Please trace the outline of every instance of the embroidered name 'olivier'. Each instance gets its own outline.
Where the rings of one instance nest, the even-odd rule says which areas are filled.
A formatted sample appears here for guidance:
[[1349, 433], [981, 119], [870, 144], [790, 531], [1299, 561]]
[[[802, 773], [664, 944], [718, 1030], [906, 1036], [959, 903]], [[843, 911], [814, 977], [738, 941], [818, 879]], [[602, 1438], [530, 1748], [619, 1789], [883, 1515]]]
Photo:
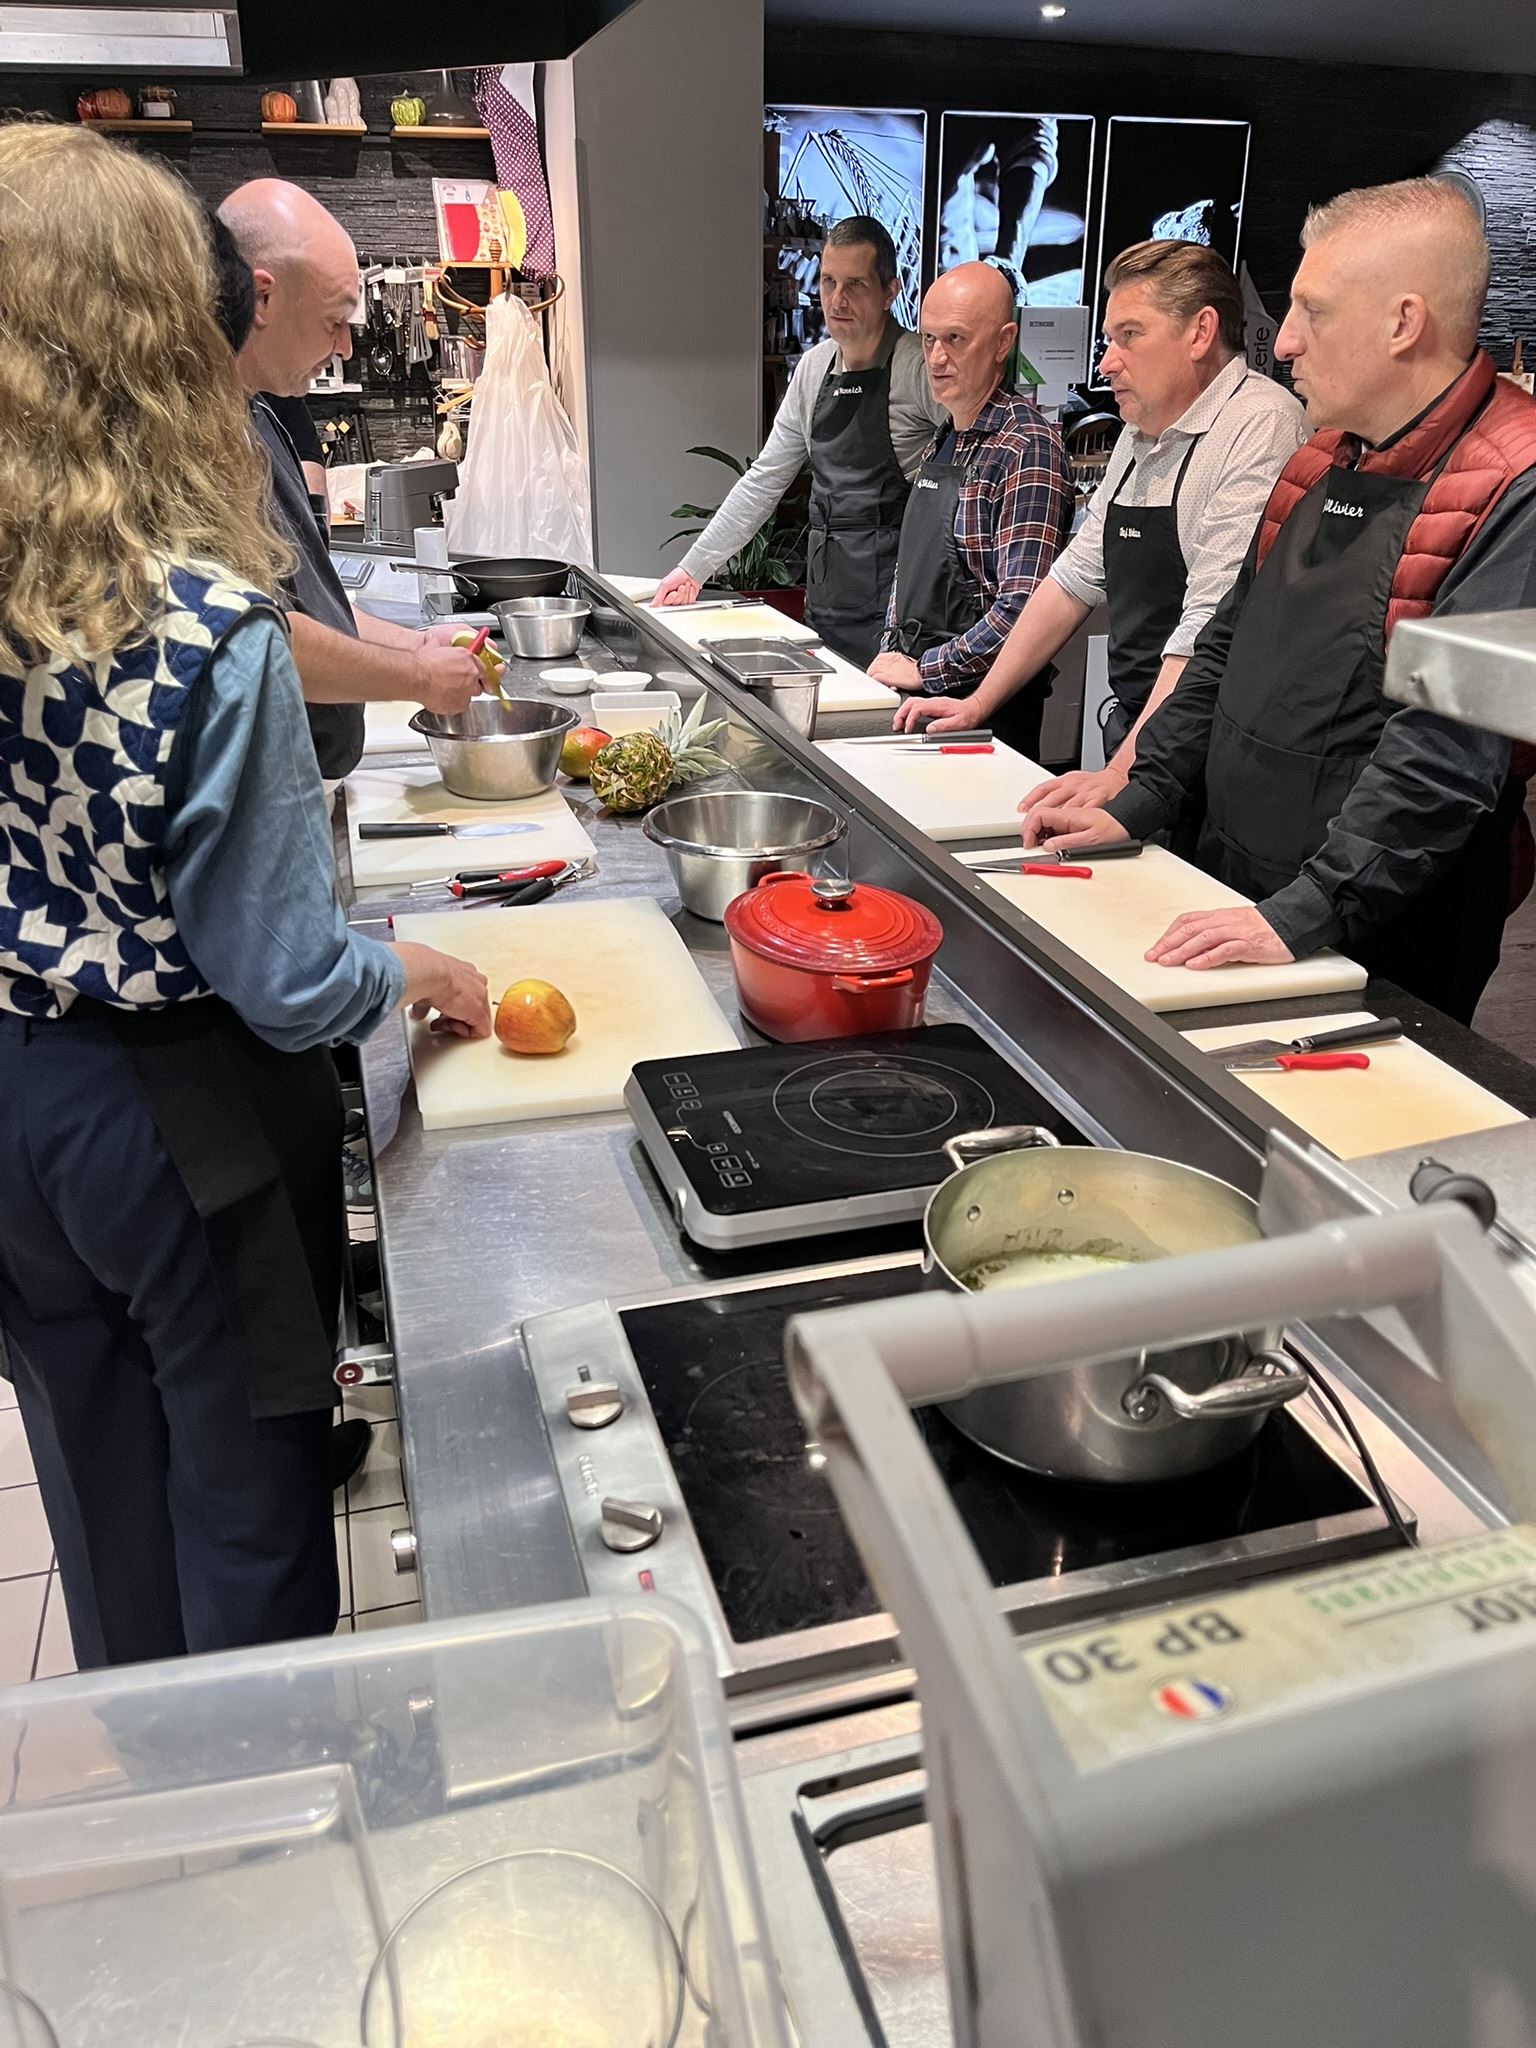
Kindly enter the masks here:
[[1362, 506], [1325, 498], [1324, 513], [1355, 519], [1363, 519], [1365, 510]]

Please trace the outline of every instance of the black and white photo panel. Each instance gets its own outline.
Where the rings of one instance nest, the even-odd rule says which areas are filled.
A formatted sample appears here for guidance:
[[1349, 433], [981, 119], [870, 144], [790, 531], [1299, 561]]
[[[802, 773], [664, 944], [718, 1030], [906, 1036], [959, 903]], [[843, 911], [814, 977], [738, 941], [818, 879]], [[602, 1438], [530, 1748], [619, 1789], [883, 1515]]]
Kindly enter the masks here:
[[937, 270], [940, 274], [965, 261], [993, 259], [1008, 266], [1023, 282], [1025, 303], [1036, 305], [1082, 305], [1087, 284], [1087, 226], [1092, 185], [1096, 122], [1090, 115], [951, 112], [941, 118]]
[[911, 110], [770, 105], [765, 108], [765, 125], [780, 131], [779, 189], [783, 199], [817, 221], [822, 233], [840, 219], [857, 214], [871, 215], [888, 229], [896, 246], [904, 286], [893, 310], [904, 325], [915, 329], [922, 285], [923, 253], [923, 208], [926, 114]]

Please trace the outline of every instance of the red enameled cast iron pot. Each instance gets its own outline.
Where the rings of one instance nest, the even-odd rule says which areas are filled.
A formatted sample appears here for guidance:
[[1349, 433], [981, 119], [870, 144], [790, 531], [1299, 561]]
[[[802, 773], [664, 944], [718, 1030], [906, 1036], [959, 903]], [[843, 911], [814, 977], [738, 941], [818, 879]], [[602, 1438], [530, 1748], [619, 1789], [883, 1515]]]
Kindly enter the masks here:
[[728, 905], [725, 916], [742, 1015], [764, 1035], [787, 1042], [908, 1029], [921, 1023], [933, 959], [944, 937], [940, 923], [926, 908], [897, 893], [870, 885], [775, 872]]

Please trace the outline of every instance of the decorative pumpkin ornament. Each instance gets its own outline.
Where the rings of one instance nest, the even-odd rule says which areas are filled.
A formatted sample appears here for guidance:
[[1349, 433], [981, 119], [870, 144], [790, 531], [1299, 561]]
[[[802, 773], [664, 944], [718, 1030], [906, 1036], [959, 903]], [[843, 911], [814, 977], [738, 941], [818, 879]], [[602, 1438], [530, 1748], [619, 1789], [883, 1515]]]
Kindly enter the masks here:
[[297, 104], [292, 95], [281, 91], [270, 91], [263, 94], [261, 100], [261, 114], [264, 121], [276, 124], [291, 124], [297, 120]]
[[82, 94], [77, 101], [77, 114], [82, 121], [99, 120], [123, 120], [133, 117], [133, 103], [128, 93], [120, 88], [104, 88]]
[[418, 95], [403, 93], [391, 101], [391, 115], [394, 125], [401, 127], [416, 127], [423, 124], [426, 110], [424, 99]]

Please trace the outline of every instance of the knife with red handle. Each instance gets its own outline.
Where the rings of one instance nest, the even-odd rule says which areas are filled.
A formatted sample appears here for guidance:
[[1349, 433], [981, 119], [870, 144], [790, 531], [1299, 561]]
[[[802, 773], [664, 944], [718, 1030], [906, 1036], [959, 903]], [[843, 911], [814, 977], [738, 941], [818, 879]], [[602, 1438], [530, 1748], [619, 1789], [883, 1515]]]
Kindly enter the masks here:
[[1229, 1072], [1318, 1071], [1349, 1069], [1369, 1069], [1370, 1058], [1363, 1053], [1338, 1052], [1293, 1054], [1282, 1053], [1271, 1056], [1255, 1055], [1241, 1055], [1223, 1062]]
[[1020, 865], [1017, 870], [1020, 875], [1044, 878], [1079, 879], [1094, 879], [1094, 870], [1089, 866], [1027, 862]]
[[443, 888], [458, 896], [474, 885], [511, 885], [559, 874], [568, 863], [564, 860], [552, 858], [509, 870], [492, 867], [458, 871], [452, 875], [415, 882], [410, 885], [411, 893]]

